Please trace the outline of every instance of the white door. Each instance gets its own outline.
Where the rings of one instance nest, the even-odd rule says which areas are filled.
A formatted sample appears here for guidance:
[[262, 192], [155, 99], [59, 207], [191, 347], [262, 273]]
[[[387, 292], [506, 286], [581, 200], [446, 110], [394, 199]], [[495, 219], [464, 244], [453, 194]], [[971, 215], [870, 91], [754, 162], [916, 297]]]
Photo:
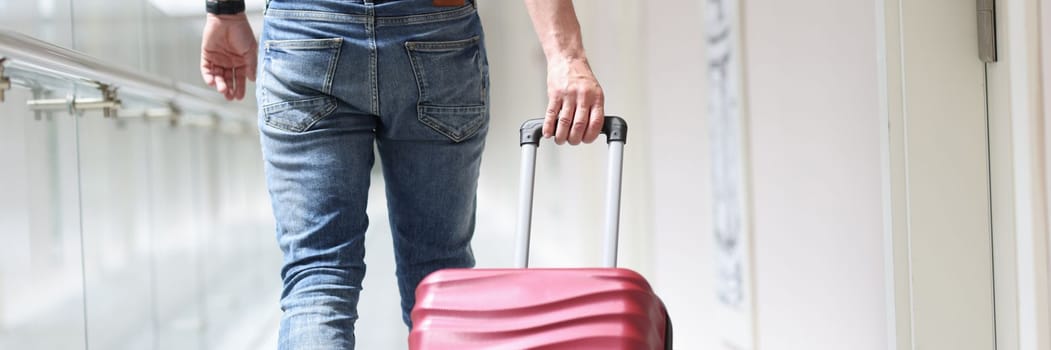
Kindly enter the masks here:
[[887, 134], [885, 177], [887, 181], [888, 224], [887, 241], [889, 299], [893, 313], [889, 317], [896, 349], [923, 349], [986, 350], [995, 348], [992, 223], [991, 215], [986, 80], [986, 66], [979, 58], [977, 46], [978, 31], [976, 6], [973, 1], [943, 0], [887, 0], [883, 2], [884, 63]]

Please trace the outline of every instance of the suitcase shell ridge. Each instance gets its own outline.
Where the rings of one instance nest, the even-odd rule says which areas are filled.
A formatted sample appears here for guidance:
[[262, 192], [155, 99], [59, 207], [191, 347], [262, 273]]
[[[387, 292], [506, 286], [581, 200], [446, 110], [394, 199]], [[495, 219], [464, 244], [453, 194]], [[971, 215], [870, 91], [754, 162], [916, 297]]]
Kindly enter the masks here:
[[410, 335], [410, 348], [418, 349], [663, 349], [664, 323], [653, 321], [664, 319], [663, 307], [641, 275], [628, 269], [530, 269], [528, 275], [513, 269], [453, 269], [437, 271], [423, 280], [417, 289], [417, 304], [411, 315], [414, 327]]

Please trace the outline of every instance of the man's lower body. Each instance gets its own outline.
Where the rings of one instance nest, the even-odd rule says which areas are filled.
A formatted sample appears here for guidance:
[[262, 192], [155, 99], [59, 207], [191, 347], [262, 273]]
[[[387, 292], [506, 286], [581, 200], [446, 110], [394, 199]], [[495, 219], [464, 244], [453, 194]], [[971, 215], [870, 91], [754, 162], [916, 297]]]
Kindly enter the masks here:
[[414, 303], [416, 286], [423, 277], [437, 269], [474, 266], [470, 243], [474, 229], [478, 172], [488, 126], [488, 70], [481, 26], [472, 1], [461, 7], [434, 7], [431, 0], [271, 0], [266, 13], [260, 49], [261, 57], [257, 95], [260, 107], [260, 126], [267, 181], [277, 225], [277, 240], [284, 254], [280, 349], [353, 349], [357, 300], [365, 273], [364, 238], [368, 223], [365, 205], [376, 149], [382, 162], [404, 320], [411, 327], [409, 313]]

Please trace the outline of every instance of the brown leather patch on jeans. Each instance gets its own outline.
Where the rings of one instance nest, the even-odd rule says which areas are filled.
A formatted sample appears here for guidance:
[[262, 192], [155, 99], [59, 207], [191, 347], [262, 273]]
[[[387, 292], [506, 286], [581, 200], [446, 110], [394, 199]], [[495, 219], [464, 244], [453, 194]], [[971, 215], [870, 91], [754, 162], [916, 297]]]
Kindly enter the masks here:
[[464, 6], [465, 4], [465, 0], [433, 0], [433, 4], [434, 6], [445, 7]]

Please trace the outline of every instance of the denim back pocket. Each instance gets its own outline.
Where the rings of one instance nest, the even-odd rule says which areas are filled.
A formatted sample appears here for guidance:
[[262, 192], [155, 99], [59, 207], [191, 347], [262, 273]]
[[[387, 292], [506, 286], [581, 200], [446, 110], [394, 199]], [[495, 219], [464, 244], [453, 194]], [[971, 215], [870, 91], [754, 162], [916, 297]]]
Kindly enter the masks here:
[[480, 36], [464, 40], [450, 41], [406, 42], [406, 46], [419, 88], [418, 118], [421, 122], [455, 142], [464, 141], [477, 133], [488, 119], [488, 80], [484, 53], [480, 46]]
[[267, 125], [279, 129], [294, 132], [305, 132], [317, 122], [335, 111], [338, 102], [330, 95], [333, 80], [342, 44], [342, 38], [325, 39], [285, 40], [271, 40], [264, 43], [264, 58], [261, 81], [262, 95], [261, 108]]

